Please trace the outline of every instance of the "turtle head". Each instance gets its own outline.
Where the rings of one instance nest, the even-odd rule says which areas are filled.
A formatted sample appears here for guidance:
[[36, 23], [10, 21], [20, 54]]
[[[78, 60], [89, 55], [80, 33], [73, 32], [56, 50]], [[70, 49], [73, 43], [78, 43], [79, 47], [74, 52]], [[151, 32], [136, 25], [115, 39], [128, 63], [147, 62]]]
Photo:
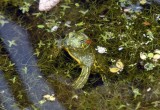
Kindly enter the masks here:
[[88, 36], [83, 33], [79, 32], [70, 32], [65, 39], [65, 46], [72, 48], [79, 49], [85, 49], [89, 47], [89, 46], [90, 45], [85, 42], [89, 39]]

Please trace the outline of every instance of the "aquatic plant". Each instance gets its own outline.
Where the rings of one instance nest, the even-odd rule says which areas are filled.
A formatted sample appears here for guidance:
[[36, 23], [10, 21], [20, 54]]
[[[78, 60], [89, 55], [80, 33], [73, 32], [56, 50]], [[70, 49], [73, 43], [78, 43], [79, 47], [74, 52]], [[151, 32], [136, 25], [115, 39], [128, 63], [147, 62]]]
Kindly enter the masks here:
[[[46, 12], [38, 12], [37, 6], [38, 2], [26, 2], [32, 4], [28, 7], [29, 11], [24, 8], [25, 12], [23, 15], [23, 10], [18, 9], [23, 6], [24, 2], [14, 1], [10, 2], [3, 0], [0, 3], [6, 5], [1, 5], [1, 12], [7, 17], [18, 24], [24, 27], [30, 34], [29, 38], [34, 50], [31, 56], [37, 57], [38, 66], [43, 74], [41, 75], [50, 86], [51, 84], [51, 88], [55, 88], [55, 94], [43, 94], [39, 103], [43, 104], [48, 101], [56, 99], [67, 109], [77, 110], [90, 109], [103, 110], [128, 109], [126, 110], [135, 109], [159, 109], [160, 105], [159, 99], [160, 95], [159, 78], [160, 80], [159, 57], [159, 44], [160, 46], [159, 38], [160, 34], [159, 32], [160, 28], [159, 24], [160, 6], [154, 2], [147, 0], [147, 4], [138, 3], [134, 0], [119, 0], [118, 2], [113, 0], [91, 0], [81, 1], [63, 0], [58, 6], [54, 8], [54, 11]], [[77, 62], [72, 59], [66, 51], [62, 50], [60, 45], [57, 46], [57, 41], [65, 38], [67, 34], [74, 31], [84, 33], [92, 40], [89, 41], [90, 45], [95, 51], [94, 55], [96, 56], [95, 68], [91, 68], [91, 74], [84, 88], [77, 91], [70, 86], [75, 79], [79, 76], [81, 70]], [[15, 62], [11, 62], [8, 52], [4, 46], [4, 40], [1, 36], [0, 45], [0, 70], [4, 72], [5, 79], [9, 82], [10, 89], [12, 90], [16, 101], [19, 107], [24, 108], [30, 106], [36, 109], [30, 101], [28, 101], [26, 92], [23, 87], [22, 80], [16, 72], [17, 68], [15, 68]], [[19, 44], [16, 39], [8, 39], [5, 44], [11, 48], [15, 47]], [[28, 72], [29, 68], [25, 65], [20, 69], [24, 74]], [[4, 21], [0, 21], [1, 25], [6, 24]], [[12, 8], [12, 12], [8, 11]], [[99, 45], [102, 48], [98, 48]]]

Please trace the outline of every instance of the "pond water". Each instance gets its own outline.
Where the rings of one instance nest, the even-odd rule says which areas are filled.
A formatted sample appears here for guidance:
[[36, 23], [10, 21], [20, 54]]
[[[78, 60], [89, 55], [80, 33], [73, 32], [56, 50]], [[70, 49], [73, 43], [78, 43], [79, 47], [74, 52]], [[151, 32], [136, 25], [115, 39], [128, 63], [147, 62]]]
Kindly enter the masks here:
[[[159, 39], [160, 33], [160, 0], [83, 0], [66, 0], [62, 1], [50, 11], [46, 12], [40, 12], [38, 9], [38, 1], [27, 0], [26, 2], [22, 1], [18, 2], [13, 0], [2, 0], [0, 3], [0, 109], [5, 110], [89, 110], [159, 110], [160, 108], [160, 55], [160, 43]], [[87, 57], [84, 59], [75, 58], [77, 50], [77, 48], [69, 48], [73, 50], [66, 50], [70, 46], [83, 48], [79, 50], [77, 56], [80, 57], [88, 55], [83, 50], [86, 44], [92, 55], [93, 61], [92, 67], [85, 70], [89, 73], [85, 82], [84, 87], [76, 89], [72, 86], [73, 82], [81, 75], [81, 81], [85, 75], [80, 73], [85, 71], [80, 67], [85, 67], [83, 63], [79, 63], [80, 61], [88, 63]], [[71, 42], [64, 48], [64, 39], [72, 32], [78, 32], [88, 37], [85, 39], [69, 36], [75, 40], [67, 40]]]

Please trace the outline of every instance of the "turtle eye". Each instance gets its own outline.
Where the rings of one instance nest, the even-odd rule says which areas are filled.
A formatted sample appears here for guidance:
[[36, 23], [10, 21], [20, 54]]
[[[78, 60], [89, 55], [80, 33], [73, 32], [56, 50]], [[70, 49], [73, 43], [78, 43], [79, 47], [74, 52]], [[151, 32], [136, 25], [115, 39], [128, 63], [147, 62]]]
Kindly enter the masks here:
[[80, 40], [80, 43], [84, 43], [84, 40]]

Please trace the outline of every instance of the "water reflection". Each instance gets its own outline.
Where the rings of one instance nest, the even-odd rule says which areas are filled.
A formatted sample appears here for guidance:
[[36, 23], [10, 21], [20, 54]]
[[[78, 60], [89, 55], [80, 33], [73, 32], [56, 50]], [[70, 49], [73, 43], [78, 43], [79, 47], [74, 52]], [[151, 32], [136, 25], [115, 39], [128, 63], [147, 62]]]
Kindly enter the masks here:
[[[9, 53], [9, 56], [13, 63], [14, 61], [17, 72], [25, 87], [25, 89], [29, 98], [34, 104], [37, 108], [39, 108], [43, 110], [54, 110], [62, 110], [64, 109], [57, 100], [50, 102], [52, 101], [48, 101], [42, 104], [39, 103], [40, 100], [42, 100], [42, 97], [47, 94], [54, 94], [54, 91], [49, 86], [46, 82], [44, 78], [42, 76], [38, 67], [37, 66], [36, 59], [33, 54], [33, 50], [30, 43], [29, 42], [28, 38], [28, 34], [26, 30], [12, 22], [7, 23], [7, 22], [2, 26], [1, 24], [0, 31], [0, 35], [5, 45], [5, 47]], [[7, 102], [10, 103], [14, 103], [14, 100], [10, 101], [12, 102]], [[10, 110], [12, 109], [8, 109], [6, 110]], [[2, 100], [4, 100], [3, 97]]]
[[160, 4], [160, 0], [152, 0], [155, 2], [159, 4]]

